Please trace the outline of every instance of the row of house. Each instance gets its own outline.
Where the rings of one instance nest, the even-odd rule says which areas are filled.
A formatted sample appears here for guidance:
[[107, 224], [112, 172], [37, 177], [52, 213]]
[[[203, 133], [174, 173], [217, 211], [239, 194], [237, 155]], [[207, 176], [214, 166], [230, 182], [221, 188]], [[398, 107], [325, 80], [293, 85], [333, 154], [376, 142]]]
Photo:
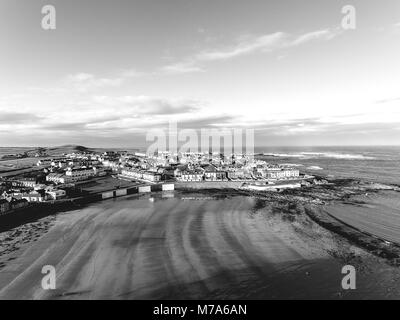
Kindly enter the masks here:
[[63, 184], [70, 183], [87, 180], [91, 177], [98, 175], [99, 176], [105, 175], [105, 171], [101, 168], [93, 167], [81, 167], [79, 168], [67, 168], [63, 173], [57, 172], [49, 173], [46, 177], [46, 181], [55, 183], [56, 184]]
[[61, 157], [57, 158], [51, 158], [41, 159], [37, 161], [37, 166], [51, 166], [56, 163], [59, 162], [66, 162], [71, 161], [71, 159], [66, 157]]
[[25, 177], [20, 179], [10, 180], [9, 183], [10, 183], [12, 187], [24, 187], [35, 188], [38, 183], [38, 181], [36, 177]]
[[179, 173], [177, 171], [176, 179], [179, 181], [203, 181], [204, 179], [204, 170], [196, 169], [192, 170], [184, 170]]
[[278, 180], [283, 179], [292, 179], [299, 177], [300, 173], [297, 169], [281, 167], [269, 167], [264, 165], [260, 165], [256, 167], [250, 167], [246, 168], [242, 166], [216, 166], [212, 164], [200, 165], [189, 164], [177, 166], [173, 166], [172, 176], [171, 176], [165, 172], [169, 171], [165, 168], [159, 168], [152, 171], [152, 168], [148, 169], [142, 169], [142, 166], [136, 163], [136, 168], [123, 168], [121, 174], [122, 177], [133, 179], [150, 181], [155, 182], [160, 180], [163, 173], [179, 181], [213, 181], [236, 180], [249, 180], [258, 178], [263, 179], [274, 179]]
[[162, 175], [157, 172], [141, 170], [142, 169], [132, 168], [124, 168], [121, 172], [121, 176], [125, 178], [139, 180], [144, 180], [152, 182], [157, 182], [161, 180]]
[[66, 176], [70, 178], [74, 181], [79, 181], [88, 179], [90, 177], [94, 176], [96, 173], [96, 168], [94, 167], [81, 167], [79, 168], [68, 168], [65, 173]]
[[70, 166], [83, 166], [81, 165], [92, 166], [99, 165], [102, 159], [101, 157], [94, 155], [88, 156], [75, 154], [71, 154], [65, 157], [61, 157], [41, 159], [37, 161], [37, 166], [51, 167], [55, 167], [62, 168]]
[[250, 169], [230, 167], [231, 166], [217, 168], [216, 166], [210, 164], [205, 166], [191, 167], [189, 166], [183, 167], [184, 169], [177, 168], [174, 172], [175, 178], [179, 181], [210, 181], [233, 180], [243, 179], [244, 180], [257, 178], [266, 179], [294, 179], [300, 176], [299, 170], [291, 168], [273, 167], [266, 167], [258, 168], [255, 171]]
[[51, 173], [46, 176], [46, 181], [48, 182], [52, 182], [56, 184], [62, 184], [71, 183], [72, 181], [71, 179], [64, 174], [60, 173]]
[[57, 200], [66, 197], [66, 190], [54, 188], [50, 186], [43, 189], [35, 190], [31, 191], [23, 190], [11, 190], [7, 192], [3, 192], [1, 198], [11, 202], [11, 199], [21, 200], [25, 200], [29, 202], [43, 202], [49, 200]]
[[9, 212], [9, 211], [19, 209], [25, 207], [29, 205], [29, 202], [25, 199], [17, 199], [13, 198], [9, 201], [5, 199], [0, 199], [0, 215], [3, 215]]
[[178, 167], [174, 170], [174, 177], [179, 181], [201, 181], [205, 180], [208, 181], [212, 181], [225, 180], [227, 177], [226, 171], [220, 170], [214, 166], [209, 164], [208, 165], [195, 167], [190, 165]]
[[301, 172], [297, 169], [291, 168], [283, 168], [279, 167], [273, 168], [268, 168], [262, 167], [256, 169], [257, 176], [267, 179], [283, 179], [298, 178]]

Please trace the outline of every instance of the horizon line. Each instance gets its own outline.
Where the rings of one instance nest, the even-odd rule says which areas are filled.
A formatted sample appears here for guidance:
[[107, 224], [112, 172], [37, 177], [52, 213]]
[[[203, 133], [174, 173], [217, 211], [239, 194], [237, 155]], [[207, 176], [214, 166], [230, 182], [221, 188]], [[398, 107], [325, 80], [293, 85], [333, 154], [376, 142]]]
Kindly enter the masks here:
[[[314, 147], [318, 148], [327, 147], [400, 147], [400, 144], [376, 144], [372, 145], [362, 144], [350, 144], [348, 145], [273, 145], [255, 146], [255, 148], [307, 148]], [[145, 146], [95, 146], [97, 147], [82, 145], [84, 144], [62, 144], [58, 145], [49, 145], [27, 146], [0, 146], [0, 148], [48, 148], [67, 147], [78, 146], [83, 147], [89, 149], [104, 149], [109, 148], [113, 149], [117, 148], [121, 148], [138, 149], [147, 147]]]

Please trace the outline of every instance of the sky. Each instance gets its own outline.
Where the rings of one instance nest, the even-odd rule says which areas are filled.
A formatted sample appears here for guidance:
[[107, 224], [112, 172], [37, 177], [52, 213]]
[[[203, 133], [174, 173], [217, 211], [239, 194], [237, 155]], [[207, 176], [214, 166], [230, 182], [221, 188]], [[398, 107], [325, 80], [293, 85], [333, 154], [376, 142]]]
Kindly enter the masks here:
[[[158, 0], [128, 1], [80, 0], [0, 0], [0, 146], [47, 146], [74, 144], [96, 147], [141, 147], [147, 144], [145, 138], [149, 130], [166, 128], [170, 120], [177, 121], [178, 129], [231, 128], [254, 129], [256, 146], [399, 145], [400, 138], [400, 2], [396, 0], [337, 0], [270, 1], [266, 0]], [[41, 25], [43, 5], [53, 5], [56, 10], [56, 30], [44, 30]], [[347, 31], [342, 26], [342, 7], [351, 4], [356, 8], [356, 29]]]

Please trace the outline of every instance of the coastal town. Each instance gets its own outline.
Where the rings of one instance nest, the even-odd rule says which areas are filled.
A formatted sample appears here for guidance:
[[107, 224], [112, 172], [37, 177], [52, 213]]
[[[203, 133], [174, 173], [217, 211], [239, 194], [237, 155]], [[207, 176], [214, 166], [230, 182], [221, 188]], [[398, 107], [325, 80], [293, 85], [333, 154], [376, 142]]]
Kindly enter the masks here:
[[77, 198], [89, 193], [103, 192], [124, 187], [135, 185], [147, 186], [146, 191], [150, 191], [150, 185], [165, 184], [165, 190], [170, 190], [174, 188], [174, 184], [195, 184], [202, 185], [206, 183], [217, 186], [221, 184], [257, 190], [267, 190], [278, 191], [285, 188], [292, 188], [301, 187], [306, 181], [307, 176], [301, 174], [297, 168], [286, 165], [278, 165], [255, 159], [252, 155], [240, 154], [232, 154], [228, 156], [222, 154], [212, 153], [189, 152], [173, 154], [166, 151], [158, 151], [151, 155], [139, 152], [115, 151], [96, 152], [85, 150], [48, 157], [44, 157], [36, 154], [35, 162], [30, 169], [16, 170], [14, 174], [0, 175], [1, 188], [0, 213], [5, 214], [38, 203], [48, 202], [52, 203], [62, 200]]

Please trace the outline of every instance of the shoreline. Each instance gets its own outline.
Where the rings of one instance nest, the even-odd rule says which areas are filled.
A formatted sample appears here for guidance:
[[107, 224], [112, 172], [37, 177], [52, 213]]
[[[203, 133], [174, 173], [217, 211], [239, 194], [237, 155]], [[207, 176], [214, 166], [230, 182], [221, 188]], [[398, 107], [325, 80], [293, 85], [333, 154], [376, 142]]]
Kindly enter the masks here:
[[327, 213], [326, 210], [319, 208], [312, 208], [314, 209], [305, 208], [305, 212], [311, 219], [322, 227], [346, 239], [357, 246], [378, 257], [385, 259], [389, 265], [396, 266], [396, 267], [400, 266], [400, 244], [396, 243], [387, 244], [387, 240], [361, 230]]

